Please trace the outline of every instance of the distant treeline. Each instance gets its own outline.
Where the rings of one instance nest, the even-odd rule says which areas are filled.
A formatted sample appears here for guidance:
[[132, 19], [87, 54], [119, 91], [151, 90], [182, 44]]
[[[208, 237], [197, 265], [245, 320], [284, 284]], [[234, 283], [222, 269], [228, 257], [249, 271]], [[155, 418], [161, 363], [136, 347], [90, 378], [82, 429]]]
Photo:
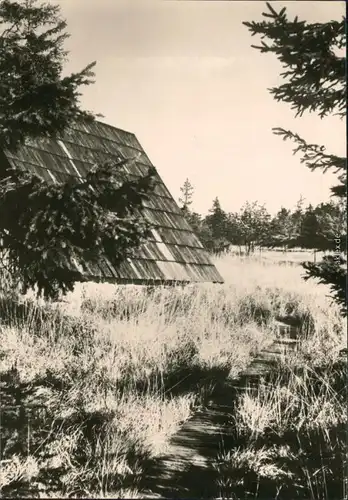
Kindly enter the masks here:
[[215, 198], [207, 216], [203, 217], [191, 209], [194, 188], [187, 178], [181, 189], [182, 196], [179, 200], [182, 210], [191, 226], [195, 231], [206, 248], [213, 253], [220, 253], [229, 249], [232, 245], [236, 245], [247, 254], [254, 252], [256, 249], [281, 247], [285, 250], [293, 248], [302, 248], [325, 251], [346, 252], [346, 205], [341, 200], [322, 203], [315, 207], [310, 204], [306, 206], [302, 197], [293, 209], [281, 208], [275, 216], [271, 215], [264, 206], [256, 201], [245, 203], [238, 212], [230, 213], [223, 210], [218, 198]]

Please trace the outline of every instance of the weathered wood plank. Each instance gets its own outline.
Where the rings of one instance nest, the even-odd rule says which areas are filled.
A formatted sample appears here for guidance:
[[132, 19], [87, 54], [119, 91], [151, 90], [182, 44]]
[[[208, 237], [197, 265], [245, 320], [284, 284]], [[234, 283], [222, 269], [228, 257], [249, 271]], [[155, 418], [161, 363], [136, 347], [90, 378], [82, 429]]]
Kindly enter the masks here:
[[[142, 495], [146, 498], [217, 498], [219, 494], [216, 484], [217, 474], [212, 465], [212, 461], [224, 447], [224, 438], [228, 433], [233, 405], [237, 392], [251, 385], [257, 386], [261, 377], [270, 372], [276, 360], [286, 352], [296, 349], [297, 341], [288, 337], [276, 341], [255, 358], [237, 380], [224, 380], [216, 389], [207, 405], [199, 410], [187, 421], [183, 425], [170, 441], [167, 454], [159, 457], [147, 471]], [[295, 335], [285, 324], [283, 328], [279, 328], [280, 333], [284, 335]]]

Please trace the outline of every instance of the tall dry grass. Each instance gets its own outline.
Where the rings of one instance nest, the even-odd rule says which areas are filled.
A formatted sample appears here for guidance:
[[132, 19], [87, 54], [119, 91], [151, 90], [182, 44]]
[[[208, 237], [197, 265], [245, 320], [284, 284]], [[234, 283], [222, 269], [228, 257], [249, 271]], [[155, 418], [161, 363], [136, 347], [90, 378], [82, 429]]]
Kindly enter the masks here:
[[[251, 356], [272, 342], [275, 335], [277, 319], [289, 316], [295, 318], [303, 331], [303, 357], [311, 356], [315, 344], [315, 360], [321, 352], [322, 358], [334, 360], [342, 344], [342, 321], [321, 287], [301, 281], [301, 267], [254, 258], [246, 259], [231, 255], [216, 260], [216, 265], [227, 282], [223, 285], [204, 285], [148, 290], [144, 287], [82, 284], [62, 303], [50, 305], [37, 302], [30, 297], [22, 298], [20, 306], [7, 296], [0, 300], [1, 339], [0, 354], [1, 388], [6, 405], [17, 405], [18, 409], [2, 411], [3, 440], [2, 449], [1, 485], [3, 494], [46, 496], [142, 497], [137, 485], [146, 470], [147, 461], [165, 451], [169, 438], [199, 405], [203, 404], [215, 384], [227, 377], [234, 377], [250, 363]], [[45, 408], [40, 412], [30, 408], [34, 404]]]
[[234, 443], [217, 458], [215, 465], [219, 473], [219, 486], [224, 497], [235, 498], [262, 499], [260, 498], [327, 500], [334, 498], [344, 498], [344, 485], [347, 469], [346, 450], [347, 442], [346, 435], [347, 417], [346, 368], [344, 363], [338, 361], [332, 365], [314, 369], [308, 363], [297, 369], [291, 363], [283, 364], [278, 371], [255, 391], [250, 390], [240, 396], [231, 419], [232, 429], [230, 439]]
[[[229, 267], [229, 281], [240, 288], [248, 289], [256, 284], [265, 290], [277, 289], [279, 294], [278, 311], [281, 318], [291, 317], [300, 330], [300, 344], [296, 351], [280, 359], [277, 369], [256, 388], [250, 388], [238, 396], [231, 420], [231, 431], [224, 451], [217, 458], [215, 464], [221, 496], [236, 499], [259, 499], [263, 498], [325, 500], [344, 497], [345, 480], [348, 469], [346, 454], [347, 442], [347, 359], [339, 354], [346, 345], [346, 321], [340, 316], [338, 308], [332, 301], [326, 288], [312, 281], [306, 282], [300, 281], [302, 270], [298, 264], [277, 266], [277, 277], [271, 272], [270, 255], [263, 259], [258, 256], [238, 263], [236, 256]], [[226, 259], [222, 259], [218, 264], [221, 273], [226, 266]], [[236, 273], [237, 267], [241, 269], [241, 273]], [[284, 283], [279, 289], [279, 281]]]

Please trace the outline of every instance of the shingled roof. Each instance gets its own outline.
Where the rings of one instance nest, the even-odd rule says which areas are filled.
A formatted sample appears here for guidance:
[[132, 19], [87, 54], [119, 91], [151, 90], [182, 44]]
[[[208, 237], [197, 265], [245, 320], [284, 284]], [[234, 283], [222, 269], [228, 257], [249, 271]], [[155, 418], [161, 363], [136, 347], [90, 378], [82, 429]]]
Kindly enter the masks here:
[[[97, 267], [86, 263], [89, 274], [86, 278], [122, 283], [147, 284], [181, 282], [224, 282], [195, 233], [192, 230], [160, 177], [156, 171], [155, 188], [149, 200], [144, 203], [143, 217], [152, 224], [152, 235], [137, 252], [136, 258], [128, 259], [116, 268], [109, 260], [103, 259]], [[127, 175], [131, 178], [146, 174], [148, 168], [152, 164], [134, 134], [113, 127], [98, 121], [88, 123], [82, 122], [76, 123], [57, 139], [46, 138], [29, 142], [14, 153], [4, 150], [1, 156], [1, 163], [8, 163], [13, 167], [33, 172], [48, 182], [65, 182], [70, 176], [83, 178], [93, 165], [117, 158], [134, 160], [124, 167]]]

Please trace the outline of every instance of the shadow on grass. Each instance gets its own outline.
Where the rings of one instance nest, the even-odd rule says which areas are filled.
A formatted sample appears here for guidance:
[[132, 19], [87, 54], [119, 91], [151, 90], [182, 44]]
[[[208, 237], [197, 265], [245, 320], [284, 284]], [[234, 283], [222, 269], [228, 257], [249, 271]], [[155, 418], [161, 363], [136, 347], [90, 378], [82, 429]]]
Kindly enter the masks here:
[[47, 336], [52, 343], [65, 336], [71, 339], [76, 339], [76, 349], [78, 354], [78, 347], [82, 348], [80, 340], [83, 339], [85, 344], [93, 339], [96, 328], [91, 321], [87, 321], [78, 317], [74, 317], [64, 313], [56, 307], [48, 303], [44, 305], [39, 305], [32, 300], [27, 299], [23, 300], [16, 298], [0, 297], [0, 326], [11, 328], [22, 329], [34, 337]]
[[[36, 390], [46, 388], [58, 394], [69, 392], [74, 387], [62, 382], [63, 381], [48, 369], [46, 376], [26, 384], [20, 382], [20, 375], [15, 368], [2, 375], [0, 390], [3, 404], [1, 410], [1, 460], [9, 462], [19, 456], [22, 462], [31, 457], [37, 461], [39, 469], [33, 478], [28, 478], [25, 473], [2, 488], [1, 495], [7, 497], [31, 497], [46, 493], [56, 493], [60, 496], [74, 495], [84, 497], [100, 491], [100, 484], [107, 481], [107, 491], [114, 491], [127, 488], [137, 488], [141, 476], [148, 477], [151, 470], [155, 472], [157, 463], [141, 444], [133, 443], [126, 434], [118, 435], [117, 430], [111, 431], [121, 443], [115, 459], [111, 450], [100, 451], [101, 443], [108, 439], [107, 430], [112, 420], [117, 422], [117, 414], [111, 411], [87, 412], [75, 402], [70, 415], [64, 418], [59, 417], [60, 411], [56, 406], [43, 407], [36, 395]], [[163, 397], [169, 397], [182, 395], [193, 391], [201, 396], [197, 402], [203, 405], [210, 396], [215, 384], [226, 379], [229, 368], [213, 368], [189, 365], [190, 358], [178, 359], [168, 369], [168, 373], [163, 374], [164, 392]], [[59, 452], [53, 452], [50, 447], [59, 440], [74, 439], [75, 434], [79, 436], [73, 448], [68, 451], [68, 461], [63, 465], [49, 465]], [[185, 471], [180, 483], [197, 479], [201, 472], [199, 467], [193, 466], [189, 472]], [[109, 464], [119, 460], [119, 467], [112, 467], [108, 473], [101, 471], [101, 463], [106, 460]], [[138, 392], [146, 391], [148, 382], [140, 381], [137, 387]], [[195, 436], [198, 441], [204, 439], [204, 428], [201, 435]], [[126, 394], [128, 385], [126, 380], [122, 391]], [[144, 474], [133, 472], [140, 467]]]
[[20, 300], [19, 298], [11, 297], [0, 297], [0, 320], [3, 325], [10, 327], [15, 327], [24, 325], [30, 328], [32, 325], [36, 329], [46, 323], [52, 315], [52, 312], [49, 307], [38, 306], [31, 300]]
[[[268, 427], [255, 439], [234, 426], [230, 418], [235, 412], [241, 392], [251, 380], [246, 376], [226, 384], [226, 379], [218, 379], [215, 389], [202, 412], [195, 414], [171, 440], [171, 448], [167, 455], [146, 463], [146, 474], [139, 485], [140, 491], [147, 492], [148, 497], [179, 498], [231, 498], [237, 500], [245, 499], [312, 500], [329, 500], [342, 497], [345, 469], [344, 458], [346, 454], [346, 424], [338, 423], [324, 429], [304, 427], [298, 429], [290, 428], [281, 434]], [[342, 366], [339, 362], [331, 371], [331, 388], [344, 398], [346, 379]], [[272, 372], [263, 376], [264, 384], [279, 384], [279, 373]], [[318, 371], [313, 377], [312, 389], [318, 394], [321, 390], [320, 378], [322, 374]], [[286, 374], [282, 374], [282, 384], [286, 384]], [[254, 389], [257, 393], [257, 376], [254, 380]]]
[[[29, 456], [37, 461], [39, 470], [30, 480], [25, 473], [2, 489], [2, 496], [36, 496], [39, 491], [56, 492], [63, 497], [72, 493], [76, 496], [87, 496], [101, 488], [100, 483], [107, 481], [107, 489], [111, 491], [126, 487], [150, 489], [172, 497], [177, 493], [171, 491], [174, 477], [168, 478], [168, 482], [161, 476], [173, 468], [164, 461], [153, 460], [141, 445], [134, 444], [125, 433], [120, 438], [121, 442], [117, 460], [121, 460], [120, 466], [105, 473], [100, 471], [100, 464], [105, 459], [109, 463], [114, 461], [111, 450], [102, 458], [97, 448], [106, 437], [105, 430], [115, 415], [107, 412], [88, 413], [74, 404], [71, 416], [61, 419], [55, 405], [34, 412], [27, 402], [40, 403], [35, 391], [39, 389], [47, 389], [61, 396], [76, 389], [76, 382], [92, 377], [96, 385], [106, 384], [107, 380], [95, 380], [96, 374], [84, 372], [78, 364], [69, 367], [69, 378], [48, 368], [45, 374], [26, 384], [20, 383], [20, 374], [15, 368], [2, 375], [1, 393], [6, 405], [15, 407], [1, 410], [1, 460], [10, 461], [16, 456], [23, 461]], [[209, 465], [220, 448], [220, 431], [215, 429], [211, 435], [207, 434], [206, 424], [219, 428], [223, 427], [228, 419], [229, 410], [217, 409], [210, 405], [209, 399], [233, 401], [235, 388], [230, 387], [228, 394], [224, 393], [225, 382], [231, 369], [228, 365], [213, 367], [196, 362], [197, 348], [193, 343], [188, 342], [171, 353], [163, 373], [156, 372], [136, 382], [131, 373], [125, 374], [122, 380], [117, 382], [117, 387], [102, 385], [105, 390], [116, 390], [119, 397], [135, 391], [140, 394], [152, 394], [156, 384], [160, 394], [165, 398], [193, 393], [197, 395], [197, 403], [206, 407], [209, 414], [206, 420], [180, 443], [183, 433], [176, 435], [176, 445], [203, 457], [203, 463], [191, 463], [183, 457], [184, 470], [176, 470], [175, 482], [178, 486], [178, 497], [184, 496], [193, 497], [211, 497], [215, 489], [215, 470]], [[45, 328], [56, 335], [66, 334], [74, 339], [75, 332], [77, 348], [83, 338], [85, 343], [92, 339], [87, 326], [85, 336], [78, 323], [59, 315], [52, 320], [52, 311], [39, 309], [30, 304], [19, 305], [15, 304], [10, 315], [7, 311], [8, 325], [18, 326], [18, 317], [38, 337]], [[76, 433], [80, 436], [73, 447], [64, 454], [69, 458], [62, 466], [49, 464], [54, 455], [49, 446], [58, 440], [75, 439]], [[133, 472], [140, 466], [144, 470], [143, 474]], [[75, 354], [78, 362], [78, 348]]]
[[344, 457], [346, 453], [346, 424], [337, 424], [329, 429], [324, 433], [317, 429], [295, 431], [290, 429], [281, 436], [274, 434], [271, 429], [264, 429], [264, 435], [251, 443], [248, 439], [236, 435], [230, 438], [230, 443], [225, 442], [226, 449], [237, 451], [236, 455], [226, 453], [223, 459], [217, 460], [216, 465], [218, 481], [220, 488], [220, 496], [227, 498], [246, 499], [267, 499], [292, 500], [296, 499], [309, 500], [326, 500], [342, 498], [345, 473]]
[[[224, 451], [215, 462], [220, 490], [219, 496], [236, 499], [267, 499], [290, 500], [299, 499], [308, 500], [327, 500], [343, 498], [343, 486], [347, 470], [346, 452], [347, 442], [347, 429], [346, 422], [340, 422], [329, 425], [315, 426], [308, 422], [296, 429], [296, 422], [283, 432], [275, 432], [273, 428], [265, 428], [262, 433], [252, 436], [250, 432], [243, 431], [232, 419], [229, 435], [224, 438]], [[343, 365], [339, 363], [331, 369], [331, 386], [343, 404], [346, 396], [346, 374]], [[311, 388], [318, 395], [323, 387], [320, 380], [324, 368], [314, 373]], [[269, 375], [267, 383], [275, 383], [274, 375]], [[282, 385], [286, 386], [286, 373], [281, 377]]]
[[214, 465], [218, 454], [224, 451], [227, 446], [234, 446], [234, 437], [231, 433], [230, 419], [238, 400], [239, 393], [247, 384], [256, 387], [257, 377], [251, 379], [246, 375], [241, 377], [237, 380], [226, 380], [226, 374], [215, 379], [216, 383], [214, 389], [206, 400], [204, 407], [193, 415], [171, 439], [168, 453], [147, 463], [146, 474], [139, 485], [140, 492], [146, 492], [149, 498], [155, 497], [170, 498], [218, 498], [221, 492], [219, 484], [220, 472]]
[[[47, 446], [50, 442], [72, 436], [78, 431], [80, 436], [69, 459], [74, 463], [74, 471], [69, 467], [44, 465], [31, 483], [22, 479], [4, 488], [2, 492], [4, 496], [32, 496], [37, 494], [40, 488], [48, 492], [58, 492], [62, 497], [71, 494], [82, 497], [100, 490], [100, 482], [107, 481], [107, 491], [114, 491], [121, 488], [137, 488], [141, 493], [168, 498], [216, 498], [222, 495], [232, 498], [275, 498], [280, 486], [282, 493], [278, 499], [308, 498], [308, 491], [290, 481], [280, 482], [268, 477], [261, 479], [259, 474], [246, 466], [238, 469], [225, 459], [215, 467], [216, 457], [219, 453], [237, 449], [248, 449], [250, 444], [247, 438], [239, 435], [236, 429], [231, 428], [231, 418], [241, 392], [253, 379], [246, 375], [235, 381], [228, 381], [229, 367], [214, 368], [194, 366], [191, 354], [184, 357], [176, 356], [163, 378], [167, 397], [201, 389], [203, 408], [192, 417], [171, 440], [172, 453], [153, 459], [141, 446], [137, 446], [124, 435], [120, 437], [122, 444], [116, 458], [122, 457], [126, 464], [128, 472], [112, 469], [105, 477], [105, 472], [100, 472], [100, 464], [106, 455], [108, 463], [113, 461], [113, 452], [108, 450], [103, 458], [97, 443], [106, 439], [107, 426], [116, 415], [111, 412], [87, 412], [82, 408], [75, 407], [72, 416], [58, 419], [53, 407], [48, 409], [48, 413], [30, 421], [30, 451], [27, 438], [28, 413], [23, 412], [28, 394], [35, 389], [35, 383], [26, 387], [18, 382], [18, 374], [13, 370], [3, 377], [7, 390], [7, 402], [22, 403], [22, 413], [15, 419], [13, 415], [2, 420], [2, 426], [7, 427], [7, 434], [3, 432], [2, 459], [9, 459], [16, 454], [24, 457], [30, 454], [46, 461], [51, 458]], [[294, 473], [302, 481], [298, 466], [294, 464], [291, 453], [299, 456], [311, 475], [315, 473], [314, 459], [319, 447], [321, 451], [321, 463], [338, 467], [338, 457], [334, 465], [324, 441], [314, 434], [307, 436], [289, 432], [280, 438], [270, 432], [259, 438], [255, 446], [256, 451], [266, 446], [270, 448], [286, 444], [291, 447], [288, 456], [275, 458], [278, 468], [293, 467]], [[46, 379], [37, 380], [36, 385], [49, 387], [59, 392], [66, 390], [54, 376], [47, 374]], [[331, 479], [326, 471], [327, 487], [332, 493], [337, 485], [337, 478]], [[272, 383], [273, 374], [264, 374], [264, 383]], [[145, 390], [145, 382], [141, 381], [138, 390]], [[343, 382], [337, 377], [337, 391]], [[143, 472], [133, 473], [139, 464]], [[11, 435], [14, 442], [5, 442]], [[66, 477], [70, 474], [68, 491]], [[329, 442], [331, 447], [334, 439], [330, 437]], [[255, 375], [254, 384], [259, 379]], [[126, 393], [127, 384], [123, 387]]]
[[[179, 396], [192, 392], [200, 395], [199, 402], [205, 409], [194, 416], [194, 421], [185, 422], [182, 430], [171, 440], [176, 449], [175, 456], [162, 457], [158, 460], [152, 460], [142, 447], [135, 444], [125, 435], [119, 435], [120, 443], [116, 461], [121, 457], [120, 467], [112, 468], [106, 473], [99, 470], [104, 459], [110, 463], [114, 461], [113, 452], [109, 450], [100, 451], [100, 442], [107, 440], [106, 429], [115, 415], [109, 412], [89, 413], [78, 407], [74, 407], [71, 417], [58, 418], [55, 407], [47, 408], [47, 413], [35, 416], [28, 409], [27, 401], [29, 397], [35, 398], [35, 388], [45, 387], [63, 394], [74, 388], [74, 380], [80, 380], [83, 375], [82, 371], [75, 374], [70, 370], [71, 382], [64, 381], [50, 370], [42, 377], [29, 384], [20, 384], [18, 371], [12, 370], [2, 376], [3, 391], [6, 395], [6, 404], [19, 406], [5, 416], [2, 408], [2, 427], [1, 460], [10, 460], [15, 455], [22, 457], [32, 456], [40, 462], [51, 459], [49, 445], [58, 439], [73, 438], [79, 433], [75, 445], [69, 452], [69, 461], [62, 466], [43, 465], [33, 479], [29, 480], [24, 476], [3, 488], [2, 495], [7, 496], [33, 496], [42, 488], [49, 492], [58, 491], [62, 496], [72, 492], [75, 496], [88, 496], [89, 492], [100, 491], [101, 483], [108, 481], [102, 487], [111, 491], [119, 488], [134, 487], [170, 498], [209, 498], [219, 496], [218, 479], [220, 474], [211, 466], [224, 441], [224, 446], [228, 447], [229, 434], [226, 430], [238, 391], [232, 384], [225, 384], [231, 366], [210, 367], [195, 363], [196, 349], [193, 343], [188, 343], [171, 354], [164, 373], [156, 373], [135, 382], [130, 372], [117, 385], [117, 392], [127, 396], [130, 388], [141, 394], [150, 392], [160, 377], [160, 392], [165, 397]], [[33, 332], [38, 333], [44, 328], [50, 328], [50, 310], [46, 313], [40, 310], [37, 316], [26, 306], [7, 317], [14, 321], [21, 317], [25, 324], [31, 323]], [[74, 335], [72, 327], [79, 329], [81, 325], [61, 322], [57, 334], [64, 332]], [[76, 333], [77, 345], [83, 337], [86, 343], [89, 339], [87, 327], [86, 338], [80, 330]], [[255, 310], [255, 315], [263, 323], [267, 318], [262, 311]], [[140, 463], [144, 473], [139, 475], [132, 472]], [[244, 385], [246, 380], [241, 379], [240, 384]], [[57, 322], [52, 330], [57, 331]]]
[[[87, 497], [94, 493], [118, 491], [122, 488], [135, 487], [138, 481], [138, 465], [147, 461], [149, 454], [140, 444], [133, 441], [126, 433], [117, 430], [117, 411], [102, 410], [98, 411], [87, 411], [77, 404], [67, 416], [60, 416], [57, 407], [40, 405], [38, 399], [32, 404], [27, 402], [35, 395], [35, 387], [29, 384], [18, 384], [13, 369], [11, 373], [5, 374], [6, 388], [1, 387], [1, 395], [6, 397], [6, 405], [1, 406], [0, 433], [0, 457], [2, 469], [5, 479], [1, 484], [1, 496], [9, 498], [45, 496], [45, 494], [55, 494], [59, 497]], [[10, 477], [10, 481], [6, 481], [6, 475]]]

